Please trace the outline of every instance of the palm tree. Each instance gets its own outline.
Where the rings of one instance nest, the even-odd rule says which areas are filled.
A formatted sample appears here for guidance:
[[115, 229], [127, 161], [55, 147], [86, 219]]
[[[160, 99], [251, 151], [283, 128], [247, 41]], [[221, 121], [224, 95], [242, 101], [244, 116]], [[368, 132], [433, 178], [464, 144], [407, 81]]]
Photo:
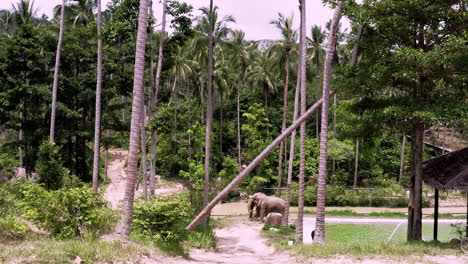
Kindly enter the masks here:
[[2, 32], [6, 34], [9, 34], [12, 30], [14, 26], [13, 15], [9, 10], [0, 10], [0, 32]]
[[231, 53], [231, 57], [230, 59], [236, 66], [238, 70], [237, 87], [237, 141], [238, 167], [239, 173], [242, 167], [241, 146], [241, 138], [240, 131], [241, 133], [240, 118], [240, 92], [245, 82], [245, 77], [247, 69], [247, 66], [250, 62], [250, 53], [248, 49], [248, 44], [245, 39], [245, 33], [240, 30], [236, 30], [231, 33], [232, 37], [231, 41], [227, 43], [228, 49]]
[[[205, 144], [205, 170], [204, 187], [203, 206], [206, 207], [208, 203], [209, 183], [210, 166], [211, 144], [212, 119], [213, 113], [212, 85], [213, 67], [213, 57], [214, 39], [213, 35], [214, 27], [213, 0], [210, 0], [210, 6], [209, 13], [204, 12], [208, 20], [209, 18], [209, 30], [208, 59], [207, 94], [207, 106], [206, 121]], [[203, 219], [202, 225], [207, 228], [208, 220], [208, 216]]]
[[[314, 25], [311, 30], [311, 38], [308, 38], [309, 45], [312, 47], [313, 52], [311, 57], [316, 69], [316, 92], [315, 96], [316, 100], [320, 97], [320, 67], [323, 61], [324, 50], [322, 46], [325, 39], [326, 34], [320, 26]], [[316, 113], [315, 127], [316, 125], [316, 137], [319, 138], [319, 132], [320, 128], [319, 123], [319, 110]]]
[[[164, 56], [163, 51], [165, 32], [166, 22], [167, 0], [163, 0], [163, 6], [162, 21], [160, 35], [159, 39], [158, 60], [155, 79], [151, 86], [152, 86], [152, 96], [150, 104], [151, 116], [155, 116], [157, 101], [157, 96], [160, 88], [161, 74], [163, 60]], [[151, 137], [150, 162], [150, 175], [149, 179], [150, 185], [150, 196], [155, 195], [155, 184], [156, 156], [157, 134], [156, 130], [152, 129], [151, 133]], [[153, 75], [153, 70], [151, 70], [151, 75]], [[152, 13], [152, 7], [150, 7], [151, 11]]]
[[275, 93], [277, 89], [278, 78], [278, 74], [276, 74], [274, 65], [273, 61], [267, 52], [254, 51], [251, 57], [255, 58], [251, 65], [248, 68], [247, 75], [247, 79], [256, 86], [260, 89], [264, 96], [265, 111], [267, 118], [269, 118], [268, 103], [268, 96]]
[[[305, 122], [300, 125], [300, 166], [299, 179], [298, 202], [298, 210], [297, 227], [295, 237], [296, 243], [303, 243], [303, 216], [304, 194], [305, 161], [305, 148], [306, 130], [306, 126]], [[299, 5], [301, 19], [300, 20], [300, 54], [299, 59], [300, 63], [300, 76], [301, 98], [301, 115], [304, 115], [306, 111], [306, 11], [305, 0], [299, 0], [300, 6]]]
[[99, 164], [100, 148], [101, 117], [101, 98], [102, 76], [102, 69], [103, 51], [101, 33], [102, 14], [101, 11], [101, 0], [97, 0], [97, 35], [98, 39], [97, 62], [97, 70], [96, 93], [95, 128], [94, 150], [93, 165], [93, 188], [95, 192], [98, 192]]
[[321, 123], [320, 145], [319, 166], [319, 171], [317, 191], [317, 207], [316, 222], [314, 243], [315, 242], [322, 244], [324, 243], [325, 233], [325, 194], [327, 170], [327, 150], [328, 128], [328, 118], [329, 98], [331, 77], [332, 63], [339, 22], [341, 17], [341, 11], [343, 6], [343, 2], [340, 2], [336, 8], [333, 17], [326, 49], [326, 55], [324, 65], [323, 96]]
[[[291, 197], [291, 189], [292, 177], [293, 165], [295, 149], [296, 134], [296, 130], [294, 130], [291, 135], [289, 156], [288, 171], [286, 189], [286, 205], [283, 220], [283, 226], [288, 228], [289, 224], [289, 213]], [[297, 121], [298, 116], [299, 100], [301, 84], [301, 73], [300, 75], [301, 65], [300, 58], [299, 56], [298, 63], [296, 86], [295, 97], [294, 102], [293, 123]]]
[[[283, 40], [275, 42], [269, 49], [284, 58], [284, 63], [285, 77], [283, 95], [283, 109], [282, 128], [281, 133], [286, 129], [287, 100], [288, 96], [289, 75], [290, 69], [290, 53], [293, 47], [296, 40], [296, 32], [292, 28], [293, 20], [293, 16], [286, 18], [283, 14], [279, 13], [278, 15], [278, 19], [270, 22], [272, 24], [276, 26], [281, 32]], [[281, 195], [281, 184], [283, 165], [282, 167], [283, 156], [284, 142], [281, 142], [280, 149], [278, 159], [278, 177], [277, 196], [280, 197]], [[281, 63], [277, 65], [281, 65]]]
[[138, 156], [140, 127], [142, 114], [143, 95], [144, 93], [143, 86], [145, 58], [145, 52], [147, 33], [148, 11], [148, 4], [149, 0], [141, 0], [139, 8], [138, 28], [136, 44], [133, 92], [133, 97], [131, 121], [130, 139], [127, 176], [126, 186], [123, 207], [120, 218], [115, 231], [119, 235], [124, 238], [127, 238], [130, 232], [133, 210], [133, 206], [135, 187], [135, 182], [138, 164]]
[[[86, 25], [94, 20], [94, 14], [93, 12], [97, 4], [97, 0], [71, 0], [65, 8], [65, 15], [66, 19], [65, 23], [68, 25]], [[61, 6], [59, 5], [54, 8], [54, 14], [57, 18], [61, 10]]]
[[55, 130], [56, 108], [57, 95], [60, 61], [61, 49], [62, 45], [64, 28], [65, 12], [66, 0], [62, 0], [61, 13], [60, 18], [60, 22], [59, 37], [57, 47], [55, 64], [54, 71], [53, 87], [52, 96], [51, 116], [50, 131], [50, 136], [49, 138], [50, 142], [54, 142]]
[[25, 24], [31, 24], [33, 21], [37, 13], [37, 9], [34, 8], [34, 0], [20, 0], [16, 5], [12, 5], [14, 22], [18, 25]]

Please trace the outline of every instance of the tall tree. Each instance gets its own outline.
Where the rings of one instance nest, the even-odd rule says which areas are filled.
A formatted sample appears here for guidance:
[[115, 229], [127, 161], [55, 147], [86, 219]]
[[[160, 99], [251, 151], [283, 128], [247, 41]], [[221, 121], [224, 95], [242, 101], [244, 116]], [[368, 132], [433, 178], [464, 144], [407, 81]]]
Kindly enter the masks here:
[[[283, 220], [283, 226], [288, 228], [289, 222], [289, 214], [291, 197], [291, 193], [292, 175], [295, 150], [296, 134], [296, 130], [294, 130], [291, 135], [290, 144], [289, 158], [287, 175], [286, 194], [286, 205]], [[301, 82], [301, 76], [300, 72], [301, 66], [300, 58], [299, 56], [298, 65], [295, 96], [294, 102], [293, 123], [297, 121], [299, 110], [299, 101]]]
[[[305, 167], [305, 152], [306, 130], [306, 126], [305, 122], [300, 125], [300, 161], [299, 174], [298, 207], [297, 226], [296, 230], [295, 239], [297, 243], [303, 243], [303, 223], [304, 189]], [[299, 0], [300, 18], [300, 38], [299, 42], [300, 48], [300, 53], [299, 57], [300, 65], [300, 74], [301, 100], [300, 105], [301, 111], [301, 115], [305, 115], [306, 111], [306, 50], [306, 9], [305, 0]]]
[[[210, 169], [211, 145], [211, 134], [212, 128], [213, 108], [212, 88], [213, 66], [213, 48], [214, 44], [213, 31], [214, 31], [213, 0], [210, 0], [209, 19], [209, 33], [208, 56], [208, 64], [207, 87], [207, 104], [206, 121], [205, 144], [205, 169], [204, 186], [203, 205], [205, 208], [208, 204]], [[206, 216], [203, 220], [202, 225], [206, 227], [208, 223], [209, 216]]]
[[[156, 111], [157, 103], [157, 98], [160, 87], [162, 66], [164, 57], [164, 53], [163, 53], [166, 23], [167, 4], [167, 0], [163, 0], [163, 7], [161, 29], [159, 39], [158, 60], [155, 79], [153, 84], [152, 82], [152, 95], [150, 108], [152, 117]], [[152, 129], [151, 134], [150, 164], [150, 168], [149, 187], [151, 196], [155, 194], [155, 188], [156, 158], [157, 134], [156, 129]], [[152, 69], [150, 74], [153, 74]]]
[[323, 244], [325, 240], [325, 205], [327, 166], [327, 151], [328, 129], [328, 118], [329, 98], [331, 78], [332, 62], [335, 49], [335, 45], [340, 18], [343, 5], [343, 2], [340, 2], [335, 9], [329, 34], [326, 50], [326, 55], [324, 65], [323, 96], [321, 123], [320, 145], [319, 166], [319, 172], [317, 190], [317, 207], [316, 222], [314, 242]]
[[135, 182], [138, 164], [138, 154], [140, 134], [140, 125], [142, 115], [143, 93], [144, 68], [145, 62], [145, 53], [147, 33], [148, 11], [148, 4], [149, 0], [141, 0], [139, 7], [138, 28], [136, 44], [135, 59], [134, 81], [133, 86], [133, 96], [131, 120], [130, 135], [130, 139], [127, 176], [123, 208], [115, 232], [123, 238], [127, 238], [130, 232], [133, 212], [133, 206], [135, 187]]
[[[309, 44], [313, 50], [312, 57], [313, 63], [316, 69], [316, 89], [315, 98], [317, 101], [320, 96], [320, 78], [321, 74], [320, 67], [323, 61], [324, 54], [324, 50], [322, 46], [325, 39], [325, 32], [320, 26], [314, 25], [311, 30], [311, 38], [308, 39]], [[316, 113], [315, 124], [316, 136], [318, 139], [319, 135], [320, 126], [319, 123], [319, 110]]]
[[[284, 69], [285, 74], [283, 94], [283, 112], [281, 133], [286, 129], [286, 116], [287, 112], [288, 92], [289, 80], [291, 51], [295, 42], [296, 38], [296, 32], [292, 28], [293, 21], [293, 17], [286, 18], [283, 14], [279, 13], [278, 19], [270, 22], [272, 24], [276, 26], [281, 32], [283, 40], [276, 42], [269, 48], [273, 51], [281, 50], [278, 52], [284, 58], [284, 62], [282, 58], [280, 65], [284, 63]], [[280, 197], [281, 195], [281, 184], [283, 168], [283, 150], [285, 146], [285, 142], [281, 142], [280, 149], [278, 156], [278, 169], [277, 192], [277, 196]]]
[[57, 47], [55, 63], [54, 72], [53, 86], [52, 95], [51, 116], [50, 129], [50, 134], [49, 138], [50, 142], [55, 142], [55, 129], [56, 113], [57, 91], [58, 87], [58, 83], [60, 64], [60, 57], [62, 45], [64, 28], [65, 12], [66, 0], [62, 0], [60, 23], [59, 35]]
[[101, 10], [101, 0], [97, 0], [97, 39], [98, 37], [97, 46], [97, 69], [96, 92], [95, 120], [95, 133], [94, 146], [93, 169], [93, 181], [92, 185], [95, 192], [98, 192], [99, 169], [100, 149], [101, 118], [101, 98], [102, 78], [102, 74], [103, 46], [101, 32], [102, 15]]
[[[362, 42], [367, 46], [358, 65], [347, 78], [351, 85], [346, 85], [346, 89], [353, 94], [359, 94], [363, 97], [358, 103], [367, 120], [377, 120], [383, 127], [394, 130], [400, 134], [407, 134], [411, 139], [410, 197], [408, 207], [408, 240], [422, 240], [422, 170], [424, 130], [435, 123], [466, 118], [462, 113], [467, 113], [466, 100], [460, 100], [463, 95], [462, 79], [466, 77], [466, 71], [460, 69], [466, 68], [466, 32], [459, 27], [466, 24], [467, 4], [462, 0], [438, 1], [417, 0], [408, 2], [392, 0], [366, 2], [350, 16], [361, 15], [368, 20], [369, 31], [363, 37]], [[379, 61], [378, 67], [374, 61]]]

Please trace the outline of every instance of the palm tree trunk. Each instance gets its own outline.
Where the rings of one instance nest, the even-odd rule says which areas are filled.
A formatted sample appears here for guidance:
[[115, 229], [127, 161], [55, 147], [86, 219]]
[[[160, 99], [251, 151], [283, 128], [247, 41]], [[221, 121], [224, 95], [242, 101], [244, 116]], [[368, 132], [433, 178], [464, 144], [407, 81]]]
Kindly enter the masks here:
[[195, 228], [202, 220], [206, 215], [210, 213], [214, 206], [218, 204], [228, 193], [231, 190], [241, 182], [251, 171], [257, 167], [259, 163], [263, 161], [267, 155], [271, 152], [287, 137], [295, 130], [319, 108], [323, 102], [323, 98], [322, 98], [309, 108], [305, 114], [300, 116], [297, 121], [290, 126], [269, 145], [258, 155], [254, 158], [252, 162], [244, 169], [203, 209], [186, 228], [188, 230]]
[[[285, 211], [283, 219], [283, 226], [286, 227], [289, 225], [289, 213], [291, 196], [291, 192], [292, 174], [294, 157], [295, 149], [296, 134], [296, 130], [294, 130], [291, 135], [290, 146], [289, 159], [287, 175], [286, 196], [286, 202]], [[300, 90], [301, 78], [300, 69], [301, 65], [300, 58], [299, 56], [298, 66], [295, 96], [294, 103], [293, 123], [297, 121], [299, 109], [299, 102]]]
[[[105, 149], [105, 153], [104, 166], [104, 177], [106, 180], [107, 176], [108, 160], [108, 149], [109, 149], [106, 145]], [[106, 138], [109, 138], [109, 131], [107, 128], [106, 133]]]
[[356, 139], [355, 152], [355, 165], [353, 183], [353, 188], [354, 190], [357, 186], [358, 176], [359, 156], [359, 138]]
[[101, 98], [102, 76], [102, 64], [103, 50], [102, 46], [101, 29], [101, 22], [102, 18], [101, 9], [101, 0], [97, 0], [97, 34], [98, 38], [97, 63], [97, 74], [96, 89], [95, 124], [95, 135], [94, 146], [93, 169], [93, 184], [92, 182], [94, 192], [98, 192], [99, 169], [100, 147], [101, 118]]
[[223, 133], [223, 96], [224, 95], [220, 94], [220, 127], [219, 131], [220, 145], [220, 153], [223, 153], [223, 147], [222, 149], [223, 139], [222, 141]]
[[142, 115], [141, 112], [143, 101], [143, 84], [144, 76], [145, 54], [145, 50], [147, 34], [148, 6], [148, 0], [141, 0], [139, 8], [138, 31], [137, 35], [135, 61], [133, 92], [133, 96], [130, 133], [130, 139], [127, 176], [125, 194], [120, 219], [116, 227], [115, 232], [123, 238], [127, 238], [130, 232], [133, 210], [133, 206], [135, 187], [135, 179], [137, 171], [138, 161], [138, 157], [140, 124]]
[[[148, 199], [147, 188], [147, 162], [146, 141], [146, 112], [145, 105], [143, 102], [141, 112], [142, 112], [140, 134], [141, 132], [141, 160], [143, 188], [143, 197], [146, 201]], [[143, 101], [144, 103], [144, 98]]]
[[239, 173], [242, 169], [241, 150], [241, 146], [240, 125], [240, 94], [241, 84], [241, 80], [240, 76], [238, 80], [237, 95], [237, 140], [238, 160], [238, 171]]
[[[337, 98], [336, 93], [333, 97], [333, 110], [334, 108], [333, 115], [333, 129], [334, 137], [336, 137], [336, 114]], [[336, 161], [334, 158], [332, 161], [332, 175], [336, 174], [335, 173], [336, 167]]]
[[404, 171], [405, 155], [406, 145], [406, 135], [403, 135], [402, 140], [401, 152], [400, 161], [400, 168], [398, 182], [401, 183], [401, 179]]
[[341, 11], [343, 6], [343, 2], [341, 2], [336, 8], [333, 17], [328, 40], [326, 52], [326, 56], [324, 66], [323, 95], [323, 100], [321, 122], [320, 147], [319, 164], [319, 173], [317, 189], [317, 205], [316, 222], [314, 243], [315, 242], [323, 244], [325, 240], [325, 205], [327, 166], [327, 150], [328, 128], [329, 95], [331, 78], [332, 62], [335, 49], [335, 45], [338, 26], [341, 16]]
[[19, 114], [20, 122], [20, 128], [18, 138], [19, 142], [20, 140], [18, 151], [19, 149], [19, 163], [20, 167], [24, 168], [25, 166], [24, 167], [23, 147], [21, 147], [25, 144], [23, 144], [24, 134], [23, 130], [24, 120], [24, 105], [21, 99], [20, 106]]
[[423, 158], [424, 136], [424, 127], [421, 122], [415, 120], [412, 129], [411, 156], [411, 165], [410, 194], [408, 209], [408, 218], [407, 241], [422, 240], [422, 164]]
[[[205, 167], [204, 188], [203, 205], [205, 208], [208, 204], [209, 185], [210, 171], [211, 142], [212, 121], [213, 111], [212, 85], [213, 67], [213, 47], [214, 43], [213, 34], [213, 0], [210, 0], [210, 28], [209, 32], [208, 63], [208, 74], [207, 97], [207, 105], [206, 122], [205, 145]], [[203, 219], [202, 226], [207, 227], [209, 215]]]
[[[162, 65], [164, 56], [163, 51], [164, 40], [165, 34], [166, 20], [167, 4], [167, 0], [163, 0], [163, 5], [162, 22], [161, 27], [160, 38], [158, 54], [158, 63], [156, 72], [156, 76], [154, 86], [152, 93], [151, 104], [150, 106], [151, 110], [151, 116], [155, 116], [154, 115], [156, 111], [157, 101], [157, 96], [159, 91], [161, 76]], [[150, 175], [149, 179], [150, 187], [150, 194], [151, 196], [155, 194], [155, 186], [156, 164], [156, 157], [157, 137], [157, 133], [154, 128], [151, 133], [151, 146]]]
[[[298, 211], [296, 232], [295, 237], [296, 243], [303, 243], [303, 220], [304, 198], [304, 189], [305, 167], [305, 152], [306, 130], [306, 125], [304, 121], [300, 126], [300, 156], [299, 179], [298, 202]], [[300, 15], [301, 19], [300, 26], [300, 64], [300, 74], [301, 102], [300, 106], [301, 110], [301, 115], [304, 115], [306, 111], [306, 42], [306, 9], [305, 0], [299, 0], [300, 6]]]
[[66, 0], [62, 0], [61, 12], [60, 23], [59, 35], [57, 47], [55, 64], [54, 71], [53, 89], [52, 94], [51, 118], [50, 129], [50, 134], [49, 138], [50, 142], [55, 142], [55, 132], [56, 110], [56, 105], [57, 97], [58, 83], [60, 63], [61, 49], [63, 40], [65, 8]]
[[[289, 54], [286, 54], [285, 71], [285, 79], [283, 97], [283, 111], [282, 128], [281, 133], [282, 131], [283, 133], [286, 128], [286, 123], [287, 105], [288, 95], [289, 73]], [[283, 167], [282, 163], [283, 159], [283, 151], [286, 142], [282, 142], [280, 145], [280, 149], [278, 157], [278, 177], [277, 196], [281, 198], [281, 186]]]

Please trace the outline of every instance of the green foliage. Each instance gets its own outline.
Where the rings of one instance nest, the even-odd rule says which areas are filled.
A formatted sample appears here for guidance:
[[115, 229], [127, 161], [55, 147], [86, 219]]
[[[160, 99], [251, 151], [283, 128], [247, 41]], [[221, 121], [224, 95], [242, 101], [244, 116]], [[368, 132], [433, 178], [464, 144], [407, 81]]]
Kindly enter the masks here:
[[15, 240], [23, 239], [28, 232], [29, 232], [29, 228], [22, 222], [16, 217], [11, 215], [8, 215], [0, 217], [0, 242], [10, 241]]
[[52, 190], [56, 190], [62, 187], [64, 181], [64, 177], [66, 172], [61, 157], [61, 148], [53, 143], [48, 141], [44, 141], [42, 145], [40, 146], [38, 154], [38, 159], [36, 167], [36, 171], [39, 177], [39, 183], [43, 184], [46, 189]]
[[7, 153], [0, 153], [0, 181], [4, 181], [12, 179], [15, 175], [15, 169], [18, 167], [19, 163], [15, 158], [15, 157]]
[[24, 191], [24, 199], [22, 205], [23, 216], [27, 219], [32, 221], [40, 227], [48, 231], [54, 236], [61, 238], [69, 238], [77, 236], [83, 236], [88, 234], [93, 235], [101, 234], [109, 231], [113, 223], [115, 217], [111, 210], [107, 208], [104, 200], [87, 186], [81, 188], [63, 189], [53, 191], [49, 191], [38, 185], [29, 184]]
[[153, 196], [148, 201], [138, 200], [135, 202], [133, 218], [133, 226], [134, 230], [143, 236], [152, 239], [158, 243], [169, 244], [182, 241], [187, 238], [187, 231], [184, 229], [191, 215], [190, 209], [190, 204], [187, 197], [184, 195], [175, 195], [173, 196]]

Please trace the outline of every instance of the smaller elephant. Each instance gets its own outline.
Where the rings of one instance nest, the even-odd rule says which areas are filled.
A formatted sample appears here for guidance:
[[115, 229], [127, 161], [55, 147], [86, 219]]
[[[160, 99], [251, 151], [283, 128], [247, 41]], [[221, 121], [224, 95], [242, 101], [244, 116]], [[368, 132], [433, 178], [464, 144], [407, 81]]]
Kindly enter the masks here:
[[265, 224], [274, 225], [280, 225], [282, 224], [283, 216], [282, 214], [274, 212], [267, 214], [267, 216], [265, 222]]

